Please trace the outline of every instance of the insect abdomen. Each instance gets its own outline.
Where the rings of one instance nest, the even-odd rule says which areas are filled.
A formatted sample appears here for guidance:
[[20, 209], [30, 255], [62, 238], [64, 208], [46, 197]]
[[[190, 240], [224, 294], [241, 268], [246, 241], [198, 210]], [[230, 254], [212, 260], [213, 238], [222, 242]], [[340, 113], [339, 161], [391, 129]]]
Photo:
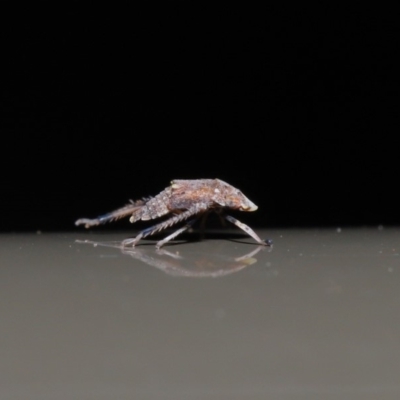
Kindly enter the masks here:
[[168, 208], [170, 196], [170, 192], [169, 187], [156, 196], [147, 201], [147, 202], [141, 210], [140, 215], [132, 221], [132, 217], [130, 222], [134, 222], [140, 219], [145, 220], [155, 219], [167, 214], [170, 213], [170, 209]]

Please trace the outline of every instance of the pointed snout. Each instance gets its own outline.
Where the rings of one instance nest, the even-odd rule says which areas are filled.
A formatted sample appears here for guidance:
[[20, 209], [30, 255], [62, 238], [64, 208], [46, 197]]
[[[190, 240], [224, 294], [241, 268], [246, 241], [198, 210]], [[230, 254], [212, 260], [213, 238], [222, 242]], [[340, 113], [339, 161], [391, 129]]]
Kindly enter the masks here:
[[258, 206], [253, 203], [251, 203], [251, 205], [249, 209], [247, 210], [250, 211], [256, 211], [258, 208]]
[[258, 206], [254, 204], [254, 203], [247, 199], [246, 203], [241, 207], [241, 208], [242, 211], [246, 211], [250, 212], [255, 211], [258, 209]]

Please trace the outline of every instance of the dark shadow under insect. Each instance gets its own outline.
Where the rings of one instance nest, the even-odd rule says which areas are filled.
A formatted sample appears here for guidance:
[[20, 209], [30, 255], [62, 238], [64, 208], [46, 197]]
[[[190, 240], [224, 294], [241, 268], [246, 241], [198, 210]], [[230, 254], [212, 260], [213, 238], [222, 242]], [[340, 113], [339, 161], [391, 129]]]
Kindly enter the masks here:
[[197, 219], [211, 211], [217, 212], [227, 220], [241, 229], [262, 245], [272, 245], [270, 240], [264, 241], [248, 226], [231, 216], [223, 213], [223, 209], [229, 209], [243, 211], [255, 211], [258, 207], [242, 194], [240, 190], [219, 179], [199, 179], [197, 180], [173, 180], [170, 186], [154, 197], [146, 198], [136, 201], [132, 200], [130, 204], [94, 219], [78, 219], [74, 225], [83, 225], [87, 228], [117, 220], [130, 215], [130, 222], [133, 223], [140, 220], [149, 220], [158, 218], [168, 214], [174, 214], [168, 219], [143, 230], [134, 238], [124, 240], [121, 244], [125, 247], [134, 247], [141, 239], [163, 230], [180, 222], [188, 220], [184, 225], [155, 244], [157, 249], [191, 227]]

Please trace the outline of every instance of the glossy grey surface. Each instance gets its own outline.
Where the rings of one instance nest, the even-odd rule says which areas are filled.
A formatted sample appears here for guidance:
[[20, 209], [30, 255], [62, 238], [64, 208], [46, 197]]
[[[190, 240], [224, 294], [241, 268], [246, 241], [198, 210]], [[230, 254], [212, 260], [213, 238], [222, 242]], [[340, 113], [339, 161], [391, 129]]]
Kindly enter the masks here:
[[[125, 253], [111, 245], [127, 237], [124, 233], [88, 233], [13, 235], [0, 235], [0, 396], [1, 400], [28, 399], [320, 399], [400, 399], [400, 229], [371, 229], [281, 230], [256, 231], [264, 238], [274, 238], [274, 248], [260, 248], [246, 237], [209, 235], [201, 242], [178, 242], [157, 253], [151, 240], [145, 241], [133, 251]], [[96, 241], [107, 246], [77, 243], [75, 239]]]

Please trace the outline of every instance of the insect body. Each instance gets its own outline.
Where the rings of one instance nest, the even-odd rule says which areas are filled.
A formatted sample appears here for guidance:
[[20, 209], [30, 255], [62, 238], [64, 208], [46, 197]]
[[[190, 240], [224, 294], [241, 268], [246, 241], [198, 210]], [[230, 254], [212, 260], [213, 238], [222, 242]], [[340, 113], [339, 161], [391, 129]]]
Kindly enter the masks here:
[[[129, 216], [131, 223], [141, 220], [149, 220], [158, 218], [168, 214], [173, 214], [169, 219], [141, 231], [135, 238], [123, 240], [122, 246], [135, 246], [143, 238], [195, 216], [183, 226], [156, 244], [158, 249], [166, 243], [191, 227], [198, 217], [207, 213], [212, 210], [222, 214], [223, 209], [230, 209], [244, 211], [255, 211], [258, 207], [246, 197], [238, 189], [219, 179], [199, 179], [197, 180], [173, 180], [170, 186], [154, 197], [146, 198], [136, 201], [132, 201], [130, 204], [94, 219], [78, 219], [74, 225], [83, 225], [87, 228]], [[226, 219], [244, 231], [262, 245], [270, 245], [272, 241], [263, 241], [251, 228], [229, 215], [223, 215]]]

